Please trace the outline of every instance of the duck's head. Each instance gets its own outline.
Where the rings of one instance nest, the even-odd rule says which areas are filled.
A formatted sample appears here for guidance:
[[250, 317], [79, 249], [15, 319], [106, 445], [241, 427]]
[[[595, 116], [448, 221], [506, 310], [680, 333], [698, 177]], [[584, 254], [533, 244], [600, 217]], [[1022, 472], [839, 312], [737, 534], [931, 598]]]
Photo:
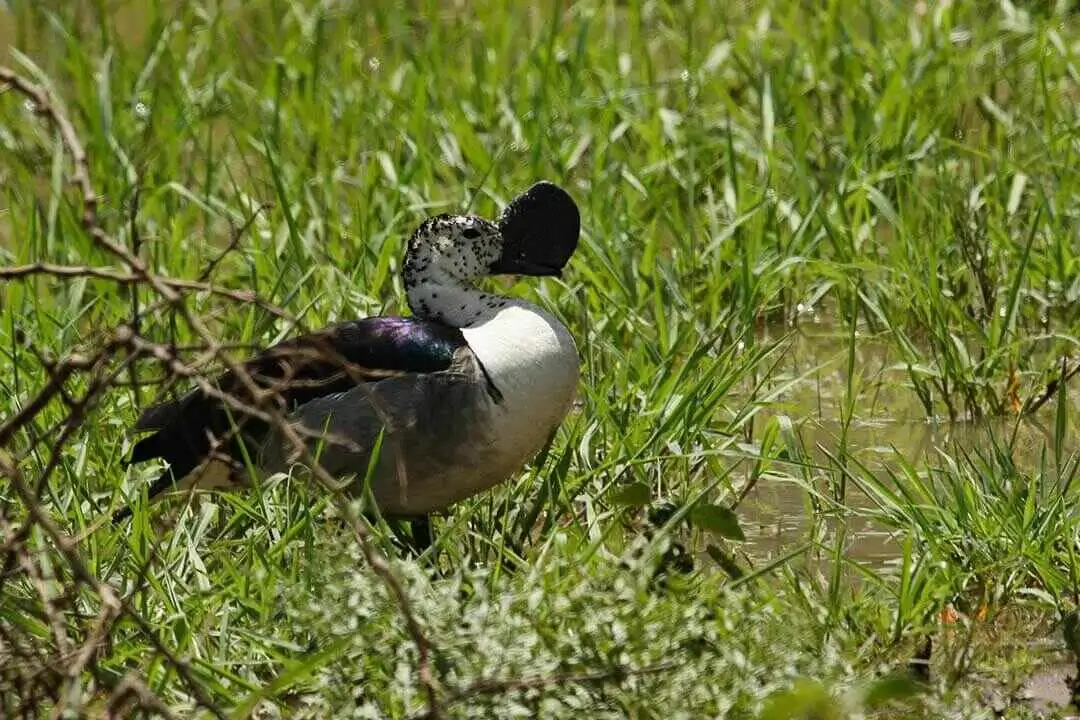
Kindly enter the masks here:
[[[426, 219], [415, 231], [408, 244], [403, 269], [403, 277], [410, 305], [414, 312], [458, 325], [465, 324], [486, 307], [497, 306], [498, 298], [474, 291], [471, 285], [487, 275], [558, 276], [576, 248], [580, 231], [580, 216], [576, 204], [564, 190], [549, 182], [539, 182], [510, 202], [496, 223], [473, 215], [442, 214]], [[470, 297], [459, 297], [463, 291], [471, 291]], [[479, 303], [482, 307], [462, 307]]]

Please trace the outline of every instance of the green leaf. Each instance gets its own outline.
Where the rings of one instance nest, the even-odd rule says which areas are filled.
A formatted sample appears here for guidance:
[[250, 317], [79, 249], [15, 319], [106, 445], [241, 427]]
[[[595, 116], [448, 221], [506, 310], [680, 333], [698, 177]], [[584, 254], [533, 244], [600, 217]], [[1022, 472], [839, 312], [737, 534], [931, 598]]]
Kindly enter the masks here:
[[798, 679], [790, 690], [776, 692], [767, 699], [761, 715], [761, 720], [840, 720], [844, 715], [839, 703], [821, 683], [806, 679]]
[[704, 503], [696, 506], [691, 512], [690, 520], [692, 524], [721, 537], [735, 541], [743, 542], [747, 539], [740, 526], [735, 512], [726, 506]]
[[913, 677], [907, 674], [897, 673], [884, 676], [875, 680], [867, 687], [863, 699], [863, 706], [868, 710], [878, 709], [890, 702], [907, 700], [921, 693], [924, 687]]
[[651, 490], [645, 483], [639, 482], [635, 482], [620, 487], [611, 492], [610, 498], [611, 502], [617, 505], [632, 507], [642, 507], [650, 503], [651, 497]]

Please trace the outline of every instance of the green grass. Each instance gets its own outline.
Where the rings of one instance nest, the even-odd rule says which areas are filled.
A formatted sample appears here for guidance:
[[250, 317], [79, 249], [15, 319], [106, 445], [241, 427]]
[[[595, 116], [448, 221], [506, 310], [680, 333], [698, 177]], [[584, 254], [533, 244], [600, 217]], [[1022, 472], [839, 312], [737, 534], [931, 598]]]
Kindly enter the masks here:
[[[1079, 604], [1075, 383], [1045, 389], [1075, 366], [1080, 323], [1077, 24], [1070, 3], [719, 2], [548, 2], [531, 11], [501, 3], [165, 2], [15, 3], [0, 15], [0, 39], [12, 43], [3, 63], [52, 91], [85, 143], [102, 228], [158, 272], [195, 281], [261, 206], [266, 205], [212, 272], [215, 286], [251, 291], [296, 316], [293, 324], [253, 304], [191, 292], [185, 306], [223, 342], [264, 344], [335, 319], [406, 310], [398, 275], [403, 238], [428, 214], [462, 208], [489, 215], [538, 178], [563, 184], [582, 207], [583, 241], [565, 277], [512, 288], [560, 314], [577, 337], [584, 365], [580, 403], [540, 460], [504, 486], [461, 504], [437, 524], [438, 548], [418, 561], [401, 558], [381, 523], [373, 540], [402, 579], [427, 638], [441, 705], [453, 717], [704, 717], [989, 716], [980, 691], [989, 682], [1015, 682], [1039, 663], [1032, 642], [1058, 648]], [[124, 471], [133, 419], [165, 387], [120, 385], [98, 395], [82, 371], [0, 450], [40, 492], [40, 504], [96, 578], [114, 587], [129, 609], [81, 665], [65, 649], [91, 640], [102, 600], [40, 524], [21, 537], [28, 510], [11, 477], [0, 477], [0, 713], [98, 715], [131, 673], [179, 717], [413, 717], [426, 711], [415, 647], [395, 603], [319, 490], [291, 480], [248, 494], [215, 494], [139, 511], [129, 528], [102, 527], [101, 516], [138, 492], [154, 470]], [[0, 421], [14, 417], [48, 381], [42, 359], [100, 348], [103, 331], [144, 310], [137, 331], [156, 343], [196, 345], [194, 327], [145, 288], [36, 276], [0, 284]], [[11, 90], [0, 93], [0, 267], [41, 262], [125, 269], [85, 232], [69, 159], [55, 131]], [[756, 542], [746, 498], [767, 486], [788, 487], [800, 501], [800, 533], [779, 550]], [[890, 533], [893, 563], [872, 562], [849, 552], [862, 526]], [[932, 638], [931, 681], [914, 692], [907, 664], [926, 638]], [[120, 381], [160, 379], [163, 367], [147, 358], [130, 371], [108, 358]], [[940, 430], [931, 453], [913, 451], [907, 437], [927, 423]], [[81, 423], [63, 424], [87, 392], [93, 398]], [[865, 427], [885, 425], [884, 440], [865, 443]], [[1026, 718], [1031, 710], [1017, 701], [1005, 713]]]

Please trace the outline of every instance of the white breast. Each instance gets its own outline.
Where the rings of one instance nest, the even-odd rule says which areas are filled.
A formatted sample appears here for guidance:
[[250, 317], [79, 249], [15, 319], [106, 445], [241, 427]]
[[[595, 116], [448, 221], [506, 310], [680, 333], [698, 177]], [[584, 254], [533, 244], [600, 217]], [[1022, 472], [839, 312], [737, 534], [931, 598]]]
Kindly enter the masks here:
[[574, 398], [579, 378], [579, 357], [573, 338], [562, 323], [536, 306], [520, 300], [512, 300], [483, 322], [461, 330], [488, 375], [503, 397], [495, 412], [491, 437], [500, 460], [508, 465], [525, 463], [543, 445], [551, 431], [565, 416]]

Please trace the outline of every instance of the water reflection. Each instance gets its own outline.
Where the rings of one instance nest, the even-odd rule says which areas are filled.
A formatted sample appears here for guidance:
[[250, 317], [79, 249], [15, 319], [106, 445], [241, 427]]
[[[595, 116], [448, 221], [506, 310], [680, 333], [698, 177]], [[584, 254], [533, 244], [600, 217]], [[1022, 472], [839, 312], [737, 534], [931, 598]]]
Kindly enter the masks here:
[[[922, 404], [908, 383], [906, 369], [899, 363], [886, 339], [857, 338], [853, 364], [848, 362], [850, 336], [826, 325], [815, 324], [802, 327], [791, 339], [791, 346], [776, 376], [775, 387], [790, 383], [771, 408], [755, 420], [754, 437], [759, 439], [770, 419], [781, 414], [789, 417], [808, 462], [819, 469], [804, 473], [800, 467], [787, 466], [783, 471], [794, 476], [792, 480], [772, 479], [758, 483], [747, 495], [738, 512], [749, 542], [743, 548], [757, 565], [782, 556], [814, 538], [831, 547], [835, 541], [839, 519], [827, 519], [816, 538], [810, 494], [797, 478], [810, 479], [817, 491], [830, 496], [829, 471], [842, 448], [881, 479], [888, 479], [887, 468], [899, 458], [920, 468], [941, 466], [944, 454], [955, 455], [957, 448], [990, 450], [994, 442], [1011, 444], [1014, 460], [1020, 468], [1035, 468], [1045, 452], [1053, 449], [1054, 402], [1033, 417], [1018, 421], [1015, 417], [953, 423], [938, 419], [928, 421]], [[896, 537], [869, 518], [849, 514], [843, 521], [845, 556], [878, 567], [893, 563], [902, 551]], [[871, 500], [849, 483], [846, 487], [844, 503], [854, 509], [871, 509]], [[1078, 450], [1075, 429], [1069, 429], [1065, 454]], [[784, 331], [771, 328], [762, 330], [762, 339], [776, 338]], [[1069, 398], [1069, 417], [1077, 416], [1076, 398]], [[848, 365], [856, 370], [849, 378]], [[849, 392], [856, 398], [849, 403]]]

